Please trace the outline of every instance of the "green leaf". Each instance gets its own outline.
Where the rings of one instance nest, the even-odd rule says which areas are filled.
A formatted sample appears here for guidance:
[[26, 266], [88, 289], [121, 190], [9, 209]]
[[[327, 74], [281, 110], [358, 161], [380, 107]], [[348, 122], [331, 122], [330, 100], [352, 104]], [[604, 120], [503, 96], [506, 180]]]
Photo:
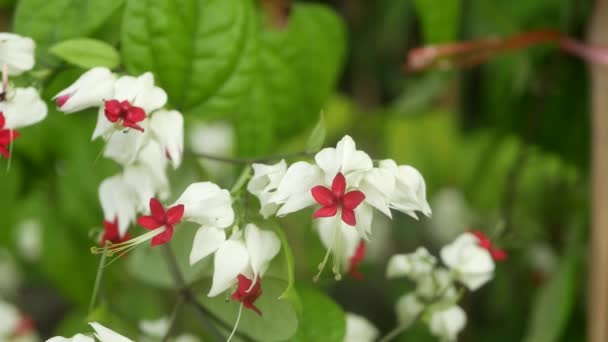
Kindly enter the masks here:
[[414, 0], [414, 5], [420, 19], [425, 39], [425, 43], [430, 44], [452, 41], [456, 39], [459, 25], [460, 9], [461, 7], [460, 0], [440, 0], [436, 1], [422, 0]]
[[318, 5], [300, 4], [294, 6], [288, 27], [279, 31], [264, 29], [253, 0], [186, 0], [178, 2], [167, 0], [132, 0], [127, 3], [122, 35], [123, 57], [128, 71], [135, 74], [150, 71], [154, 72], [158, 82], [169, 93], [169, 100], [173, 106], [191, 115], [228, 118], [238, 123], [237, 130], [241, 152], [249, 155], [265, 152], [275, 147], [276, 139], [290, 136], [310, 124], [334, 86], [344, 53], [344, 27], [339, 18], [327, 8]]
[[313, 129], [308, 139], [306, 147], [306, 151], [311, 152], [315, 152], [320, 150], [323, 146], [327, 134], [326, 129], [325, 121], [323, 112], [321, 112], [319, 120]]
[[345, 315], [341, 307], [320, 291], [312, 287], [305, 287], [297, 291], [303, 304], [303, 315], [296, 336], [289, 341], [294, 342], [317, 341], [332, 342], [343, 342], [346, 331], [346, 324]]
[[101, 26], [122, 4], [125, 0], [19, 0], [16, 10], [14, 21], [14, 32], [33, 38], [37, 44], [37, 54], [43, 58], [48, 57], [48, 48], [55, 43], [71, 38], [88, 36]]
[[54, 45], [49, 49], [50, 53], [74, 65], [84, 68], [90, 68], [98, 66], [106, 67], [111, 69], [117, 67], [120, 63], [120, 57], [118, 51], [112, 46], [102, 41], [85, 38], [67, 40]]
[[[570, 237], [570, 244], [565, 255], [562, 260], [558, 270], [553, 276], [549, 283], [538, 292], [533, 308], [530, 325], [524, 341], [529, 342], [548, 342], [559, 341], [565, 329], [575, 304], [577, 288], [579, 284], [579, 270], [581, 259], [582, 250], [581, 233], [577, 232]], [[579, 232], [584, 230], [577, 226]]]
[[[157, 287], [164, 288], [176, 288], [175, 281], [168, 267], [162, 251], [157, 247], [151, 247], [148, 242], [145, 246], [140, 246], [127, 257], [127, 268], [132, 276], [144, 282]], [[189, 261], [189, 255], [197, 228], [193, 225], [183, 223], [178, 227], [170, 243], [172, 249], [176, 256], [181, 272], [185, 279], [186, 284], [190, 284], [205, 277], [210, 277], [212, 269], [212, 258], [206, 258], [191, 267]]]
[[[298, 327], [298, 320], [296, 311], [289, 301], [278, 299], [286, 285], [285, 281], [271, 277], [265, 276], [262, 280], [261, 284], [263, 293], [255, 303], [264, 315], [259, 317], [255, 312], [244, 308], [238, 329], [238, 331], [257, 341], [263, 341], [267, 342], [287, 340], [295, 334]], [[206, 308], [228, 324], [234, 324], [238, 315], [240, 303], [230, 300], [226, 300], [225, 296], [221, 295], [211, 298], [207, 297], [205, 293], [198, 298]]]

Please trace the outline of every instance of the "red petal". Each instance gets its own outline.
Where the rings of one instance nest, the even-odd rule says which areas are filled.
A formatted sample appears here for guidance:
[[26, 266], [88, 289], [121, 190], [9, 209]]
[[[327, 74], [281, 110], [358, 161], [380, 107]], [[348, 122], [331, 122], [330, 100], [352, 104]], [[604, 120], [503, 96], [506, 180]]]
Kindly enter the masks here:
[[3, 112], [0, 112], [0, 129], [4, 128], [5, 122], [5, 118]]
[[365, 195], [361, 191], [355, 190], [356, 191], [351, 191], [344, 195], [343, 200], [343, 207], [349, 209], [353, 210], [365, 199]]
[[342, 214], [341, 212], [342, 221], [351, 226], [355, 226], [356, 224], [356, 219], [354, 211], [351, 209], [346, 208], [342, 208]]
[[179, 204], [181, 205], [174, 206], [167, 210], [166, 215], [166, 222], [169, 224], [175, 224], [179, 223], [184, 213], [184, 205]]
[[106, 116], [106, 117], [109, 121], [114, 123], [115, 122], [120, 118], [122, 111], [122, 109], [119, 101], [115, 100], [109, 100], [104, 102], [104, 112]]
[[494, 260], [499, 261], [503, 261], [507, 259], [508, 258], [508, 254], [503, 250], [494, 248], [491, 252], [491, 254]]
[[119, 103], [121, 110], [125, 112], [129, 111], [132, 107], [131, 103], [127, 100], [124, 100]]
[[126, 127], [131, 128], [137, 130], [141, 132], [144, 132], [144, 129], [139, 125], [130, 121], [125, 120], [124, 122], [123, 120], [123, 127]]
[[9, 152], [4, 146], [0, 145], [0, 153], [5, 159], [9, 159], [10, 155]]
[[71, 95], [68, 94], [60, 96], [55, 100], [57, 107], [61, 107], [69, 100], [70, 96]]
[[257, 313], [259, 316], [263, 316], [263, 315], [259, 308], [258, 308], [252, 303], [246, 302], [242, 303], [244, 304], [245, 308], [250, 309]]
[[158, 228], [162, 226], [163, 224], [162, 222], [158, 222], [154, 217], [150, 216], [140, 216], [137, 221], [139, 225], [145, 228], [150, 230]]
[[366, 249], [365, 243], [362, 239], [357, 246], [353, 256], [349, 260], [349, 270], [348, 272], [350, 276], [357, 280], [362, 280], [364, 275], [360, 272], [358, 268], [364, 258]]
[[331, 217], [336, 215], [337, 211], [337, 206], [333, 206], [323, 207], [319, 209], [313, 214], [313, 218], [327, 217]]
[[158, 222], [164, 222], [165, 220], [165, 211], [160, 201], [155, 198], [151, 198], [149, 203], [151, 214]]
[[153, 247], [155, 246], [164, 244], [170, 241], [173, 235], [173, 226], [169, 225], [166, 225], [165, 230], [161, 233], [153, 238], [151, 241], [151, 246]]
[[0, 130], [0, 145], [7, 145], [9, 144], [20, 136], [20, 135], [19, 131], [6, 129], [4, 130]]
[[127, 112], [125, 120], [128, 121], [135, 123], [142, 121], [146, 118], [146, 114], [144, 110], [142, 108], [138, 107], [131, 107]]
[[311, 189], [311, 193], [313, 197], [320, 205], [325, 206], [330, 206], [335, 205], [335, 198], [332, 192], [327, 188], [323, 186], [319, 185], [317, 186], [316, 186]]
[[344, 195], [346, 187], [346, 181], [344, 176], [340, 171], [335, 177], [332, 183], [332, 191], [336, 197], [340, 198]]

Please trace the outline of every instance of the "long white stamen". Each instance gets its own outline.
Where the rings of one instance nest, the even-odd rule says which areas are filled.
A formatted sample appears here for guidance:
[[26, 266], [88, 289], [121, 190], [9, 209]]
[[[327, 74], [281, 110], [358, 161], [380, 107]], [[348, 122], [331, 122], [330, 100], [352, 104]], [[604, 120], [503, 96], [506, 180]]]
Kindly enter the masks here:
[[[122, 256], [136, 247], [140, 244], [145, 242], [164, 232], [166, 229], [165, 225], [140, 236], [118, 244], [113, 244], [108, 241], [104, 247], [97, 247], [95, 246], [90, 249], [93, 254], [105, 254], [109, 256], [113, 256], [115, 254], [119, 254], [118, 257]], [[114, 259], [105, 265], [107, 266], [114, 262], [117, 259]]]
[[[318, 281], [325, 267], [333, 248], [332, 247], [335, 246], [336, 239], [338, 238], [337, 233], [339, 231], [336, 229], [333, 234], [332, 239], [331, 245], [327, 249], [326, 253], [322, 262], [318, 265], [319, 272], [313, 277], [313, 281], [316, 282]], [[340, 228], [340, 222], [338, 219], [338, 229]]]
[[239, 310], [236, 322], [234, 327], [230, 335], [227, 340], [227, 342], [231, 342], [230, 341], [235, 334], [239, 324], [242, 313], [243, 308], [243, 304], [241, 304], [239, 308]]
[[6, 97], [8, 89], [8, 66], [7, 64], [3, 64], [2, 71], [2, 92], [4, 95]]

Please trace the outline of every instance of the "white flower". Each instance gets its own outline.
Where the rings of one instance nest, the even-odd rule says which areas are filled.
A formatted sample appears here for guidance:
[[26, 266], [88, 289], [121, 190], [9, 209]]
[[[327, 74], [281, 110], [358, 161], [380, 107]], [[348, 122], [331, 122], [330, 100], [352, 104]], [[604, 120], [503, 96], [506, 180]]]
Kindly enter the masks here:
[[416, 293], [419, 298], [421, 298], [432, 301], [451, 301], [457, 298], [457, 292], [453, 284], [454, 279], [451, 272], [443, 268], [438, 268], [424, 275], [417, 279]]
[[418, 170], [410, 166], [404, 165], [399, 166], [392, 160], [389, 159], [379, 162], [379, 169], [391, 172], [395, 179], [395, 184], [394, 189], [390, 195], [390, 207], [403, 212], [417, 219], [416, 211], [420, 211], [426, 216], [431, 216], [431, 209], [426, 199], [426, 187], [424, 179]]
[[154, 136], [159, 143], [162, 149], [170, 159], [174, 168], [177, 168], [181, 164], [184, 141], [184, 122], [183, 115], [179, 112], [175, 110], [168, 111], [164, 110], [159, 110], [152, 115], [150, 122], [150, 128]]
[[104, 220], [111, 222], [117, 219], [118, 223], [120, 236], [124, 236], [130, 223], [135, 222], [137, 214], [137, 203], [130, 186], [125, 181], [121, 174], [106, 179], [100, 184], [99, 191], [99, 196], [104, 215]]
[[362, 240], [357, 230], [341, 221], [339, 217], [330, 217], [328, 218], [319, 218], [317, 226], [321, 241], [327, 249], [327, 253], [334, 255], [332, 270], [339, 280], [341, 275], [344, 271], [356, 271], [357, 267], [364, 255], [360, 255], [353, 259], [357, 253], [357, 248]]
[[168, 317], [162, 317], [156, 320], [143, 320], [139, 322], [139, 329], [146, 335], [151, 337], [162, 338], [164, 337], [170, 328], [171, 323]]
[[17, 228], [17, 245], [22, 256], [29, 262], [35, 262], [39, 260], [41, 249], [41, 242], [43, 229], [40, 222], [35, 219], [27, 219], [19, 224]]
[[344, 338], [344, 342], [372, 342], [376, 340], [379, 336], [379, 332], [377, 328], [370, 322], [365, 318], [359, 315], [351, 313], [346, 313], [346, 333]]
[[114, 84], [116, 78], [109, 69], [102, 67], [96, 67], [89, 70], [82, 75], [71, 85], [53, 97], [60, 111], [67, 113], [74, 113], [92, 107], [102, 106], [104, 100], [113, 98], [114, 92]]
[[435, 336], [439, 338], [443, 341], [456, 341], [458, 335], [465, 327], [467, 320], [466, 314], [463, 309], [456, 305], [449, 307], [449, 308], [432, 312], [430, 317], [429, 324], [430, 332]]
[[415, 280], [429, 273], [434, 269], [436, 262], [436, 258], [429, 253], [427, 249], [423, 247], [418, 247], [415, 252], [407, 254], [400, 254], [392, 256], [388, 263], [387, 270], [387, 277], [392, 278], [406, 276], [411, 279]]
[[232, 200], [229, 191], [222, 189], [214, 183], [208, 182], [192, 183], [175, 202], [172, 206], [183, 204], [185, 208], [183, 220], [197, 223], [207, 227], [226, 228], [233, 224], [234, 220], [234, 212], [232, 206]]
[[271, 215], [275, 214], [278, 209], [278, 204], [270, 200], [277, 189], [287, 170], [287, 165], [284, 159], [278, 163], [273, 165], [269, 165], [254, 163], [252, 166], [254, 173], [247, 186], [247, 190], [259, 199], [261, 206], [260, 212], [264, 218], [268, 218]]
[[19, 312], [12, 304], [5, 302], [0, 299], [0, 340], [8, 339], [14, 333], [18, 326], [21, 317]]
[[495, 265], [490, 252], [479, 245], [479, 241], [477, 237], [470, 233], [464, 233], [457, 238], [454, 242], [442, 248], [440, 252], [441, 258], [445, 265], [451, 269], [457, 279], [472, 291], [476, 290], [490, 280], [493, 276]]
[[0, 68], [3, 64], [7, 66], [9, 75], [18, 75], [24, 72], [32, 69], [35, 63], [34, 53], [35, 47], [35, 42], [30, 38], [11, 33], [0, 33]]
[[311, 189], [315, 186], [323, 182], [323, 174], [321, 170], [318, 166], [303, 161], [294, 163], [288, 168], [277, 189], [269, 201], [281, 205], [276, 216], [282, 216], [305, 208], [314, 205], [315, 201], [311, 193]]
[[[204, 123], [197, 123], [193, 125], [189, 132], [190, 147], [195, 154], [205, 154], [222, 157], [228, 157], [233, 155], [234, 151], [235, 134], [234, 129], [230, 124], [223, 122], [206, 122]], [[226, 174], [226, 171], [230, 171], [231, 166], [221, 162], [212, 160], [205, 158], [199, 158], [199, 163], [212, 175], [219, 177]]]
[[[101, 342], [133, 342], [133, 341], [111, 330], [100, 324], [95, 322], [89, 323], [94, 330], [94, 335], [97, 340]], [[45, 342], [94, 342], [96, 341], [92, 338], [82, 334], [78, 334], [71, 338], [59, 337], [53, 337]]]
[[41, 99], [37, 90], [31, 86], [27, 88], [17, 88], [12, 91], [10, 89], [6, 100], [0, 102], [0, 112], [2, 112], [5, 118], [5, 128], [14, 129], [32, 125], [44, 119], [47, 114], [47, 108], [46, 103]]
[[418, 299], [417, 295], [413, 293], [409, 293], [400, 297], [397, 303], [395, 308], [399, 324], [408, 326], [409, 325], [416, 321], [421, 314], [426, 308], [425, 304]]

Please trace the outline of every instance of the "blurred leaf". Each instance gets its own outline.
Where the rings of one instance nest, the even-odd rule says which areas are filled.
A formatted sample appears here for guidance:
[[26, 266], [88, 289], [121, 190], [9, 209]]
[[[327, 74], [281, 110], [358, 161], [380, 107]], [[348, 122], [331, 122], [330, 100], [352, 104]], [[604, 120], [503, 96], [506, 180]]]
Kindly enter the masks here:
[[63, 41], [54, 45], [49, 49], [50, 53], [72, 64], [86, 69], [98, 66], [106, 67], [112, 69], [117, 67], [120, 63], [120, 56], [114, 47], [102, 41], [85, 38], [80, 38]]
[[569, 239], [570, 243], [558, 269], [551, 279], [549, 283], [542, 288], [537, 295], [532, 311], [530, 325], [524, 341], [529, 342], [548, 342], [559, 341], [561, 336], [565, 329], [575, 304], [577, 288], [579, 284], [579, 268], [583, 251], [581, 237], [583, 229], [580, 227], [576, 227], [579, 232], [575, 232]]
[[426, 44], [444, 43], [445, 42], [456, 40], [459, 25], [461, 0], [441, 0], [437, 1], [423, 0], [414, 0], [414, 5], [421, 21]]
[[318, 341], [331, 342], [343, 342], [346, 331], [346, 324], [345, 315], [341, 307], [334, 302], [327, 296], [318, 290], [312, 287], [304, 287], [298, 291], [298, 293], [303, 304], [303, 315], [296, 336], [289, 341], [294, 342]]
[[[263, 341], [267, 342], [278, 341], [283, 341], [293, 336], [296, 332], [298, 325], [298, 319], [295, 309], [289, 301], [278, 299], [286, 286], [286, 282], [272, 277], [267, 276], [262, 279], [261, 285], [263, 293], [255, 303], [257, 307], [261, 310], [264, 316], [259, 316], [255, 312], [244, 308], [238, 329], [238, 331], [245, 334], [256, 341]], [[207, 309], [230, 325], [235, 323], [238, 315], [240, 303], [230, 300], [226, 300], [226, 296], [220, 295], [212, 298], [208, 297], [204, 294], [199, 297], [199, 299]]]
[[37, 45], [37, 55], [43, 57], [48, 56], [48, 47], [57, 42], [71, 38], [88, 36], [101, 26], [110, 15], [122, 4], [124, 0], [20, 0], [17, 5], [14, 21], [14, 32], [33, 38]]
[[321, 112], [319, 120], [313, 129], [308, 139], [306, 147], [306, 152], [315, 152], [320, 150], [323, 146], [327, 135], [325, 121], [323, 112]]
[[[172, 289], [176, 287], [175, 281], [168, 267], [162, 251], [159, 247], [151, 247], [148, 242], [145, 246], [140, 246], [127, 256], [127, 268], [131, 275], [141, 281], [154, 286], [162, 288], [168, 288]], [[211, 276], [212, 269], [211, 265], [212, 257], [207, 257], [193, 266], [190, 266], [189, 257], [197, 228], [187, 223], [182, 223], [177, 229], [170, 243], [178, 262], [181, 271], [185, 279], [186, 284], [190, 284], [207, 276]]]
[[169, 92], [169, 101], [177, 108], [190, 114], [229, 118], [238, 122], [237, 129], [241, 153], [258, 154], [274, 148], [275, 138], [288, 137], [310, 124], [335, 84], [344, 51], [344, 25], [333, 12], [320, 5], [300, 4], [294, 6], [287, 29], [277, 31], [263, 29], [252, 0], [212, 0], [206, 1], [188, 0], [178, 3], [168, 0], [132, 0], [127, 3], [122, 38], [124, 63], [130, 72], [137, 74], [146, 71], [153, 71], [160, 85]]

